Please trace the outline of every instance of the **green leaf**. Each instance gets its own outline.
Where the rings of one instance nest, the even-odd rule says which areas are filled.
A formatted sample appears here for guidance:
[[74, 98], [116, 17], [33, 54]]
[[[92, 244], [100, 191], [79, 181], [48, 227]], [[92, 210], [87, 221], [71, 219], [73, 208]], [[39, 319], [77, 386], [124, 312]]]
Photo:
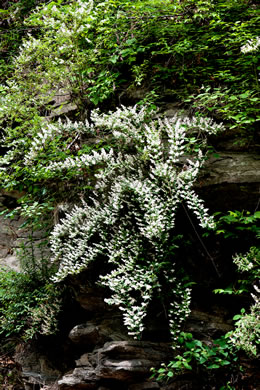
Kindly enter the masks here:
[[187, 370], [192, 370], [192, 366], [190, 365], [185, 361], [183, 361], [183, 364], [184, 368], [189, 369]]
[[159, 370], [158, 368], [158, 373], [163, 373], [167, 370], [164, 368], [160, 368]]
[[208, 359], [205, 357], [201, 356], [199, 359], [199, 364], [204, 364]]
[[110, 57], [110, 63], [111, 61], [114, 65], [116, 63], [119, 57], [118, 55], [112, 55], [114, 56]]
[[230, 365], [231, 363], [231, 362], [226, 360], [222, 360], [219, 362], [221, 366]]
[[248, 97], [248, 95], [249, 97], [251, 93], [248, 91], [244, 93], [239, 95], [240, 98], [244, 99]]
[[217, 364], [212, 364], [206, 367], [209, 369], [218, 369], [220, 366]]

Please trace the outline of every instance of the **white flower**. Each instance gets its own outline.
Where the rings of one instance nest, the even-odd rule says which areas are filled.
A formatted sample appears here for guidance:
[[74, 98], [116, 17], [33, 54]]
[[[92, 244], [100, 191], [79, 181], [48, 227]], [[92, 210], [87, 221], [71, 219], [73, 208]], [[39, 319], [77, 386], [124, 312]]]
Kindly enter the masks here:
[[246, 53], [254, 51], [256, 51], [260, 45], [260, 37], [256, 37], [255, 39], [249, 40], [248, 40], [246, 44], [241, 47], [241, 51], [242, 53]]

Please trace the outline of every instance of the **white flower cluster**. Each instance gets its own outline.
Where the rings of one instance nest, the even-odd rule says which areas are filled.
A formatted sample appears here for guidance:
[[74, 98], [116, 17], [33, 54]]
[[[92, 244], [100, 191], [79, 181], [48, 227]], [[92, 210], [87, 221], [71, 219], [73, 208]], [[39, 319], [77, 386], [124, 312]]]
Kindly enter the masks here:
[[249, 40], [248, 40], [246, 44], [241, 47], [241, 51], [242, 53], [246, 53], [254, 51], [256, 51], [260, 45], [260, 37], [256, 37], [255, 39]]
[[[9, 165], [12, 160], [14, 160], [18, 153], [19, 148], [22, 149], [23, 149], [23, 145], [27, 142], [23, 139], [18, 139], [9, 143], [9, 148], [10, 148], [5, 154], [5, 155], [0, 157], [0, 170], [5, 170], [6, 168], [1, 166]], [[3, 140], [5, 141], [5, 139], [3, 136]]]
[[[60, 28], [61, 30], [60, 32], [64, 34], [69, 33], [69, 36], [73, 30], [78, 27], [78, 24], [83, 25], [83, 26], [88, 23], [85, 21], [89, 21], [93, 18], [94, 0], [81, 1], [83, 0], [77, 0], [77, 2], [73, 2], [70, 7], [61, 7], [57, 8], [55, 4], [51, 6], [49, 4], [43, 7], [42, 10], [43, 18], [42, 22], [46, 28], [50, 28], [50, 26], [56, 29]], [[72, 23], [67, 27], [66, 23], [70, 16]]]
[[[255, 247], [251, 247], [249, 251], [245, 254], [236, 254], [233, 258], [234, 263], [235, 263], [239, 270], [239, 271], [243, 272], [252, 270], [254, 267], [258, 268], [260, 256], [260, 251], [259, 249]], [[260, 272], [259, 270], [258, 276], [260, 276]], [[258, 263], [257, 261], [258, 258]]]
[[244, 350], [248, 354], [254, 357], [259, 356], [258, 346], [260, 338], [260, 290], [259, 286], [260, 271], [259, 267], [260, 257], [260, 249], [252, 246], [246, 254], [238, 254], [233, 257], [233, 260], [240, 272], [249, 272], [253, 276], [255, 293], [251, 295], [255, 303], [250, 308], [250, 312], [242, 314], [240, 319], [236, 322], [234, 331], [230, 332], [230, 339], [236, 348]]
[[37, 157], [39, 152], [40, 152], [48, 146], [48, 142], [52, 140], [56, 140], [57, 136], [62, 135], [67, 135], [67, 137], [72, 134], [78, 134], [82, 133], [91, 132], [91, 127], [87, 120], [85, 123], [77, 122], [71, 122], [68, 118], [67, 121], [63, 123], [60, 119], [57, 123], [49, 123], [42, 127], [41, 132], [37, 133], [32, 142], [30, 151], [25, 155], [24, 160], [25, 164], [28, 165], [33, 164], [34, 159]]
[[[235, 347], [244, 350], [248, 354], [254, 357], [260, 356], [259, 350], [260, 330], [260, 301], [259, 296], [254, 296], [255, 304], [250, 307], [250, 313], [242, 315], [240, 319], [236, 323], [235, 330], [232, 332], [230, 332], [230, 340]], [[259, 295], [260, 292], [259, 288], [255, 286], [255, 288]]]
[[147, 312], [147, 308], [151, 300], [154, 290], [158, 283], [152, 267], [144, 269], [142, 266], [134, 263], [133, 259], [127, 260], [121, 263], [116, 269], [109, 274], [101, 277], [101, 281], [102, 285], [109, 287], [113, 293], [112, 298], [104, 300], [109, 304], [116, 304], [123, 313], [124, 324], [126, 325], [129, 331], [128, 334], [136, 338], [141, 334], [144, 329], [143, 320], [145, 317]]
[[45, 169], [46, 172], [57, 172], [65, 170], [73, 169], [78, 171], [74, 173], [82, 174], [82, 168], [87, 168], [98, 164], [102, 162], [113, 161], [113, 152], [112, 148], [108, 153], [104, 148], [99, 152], [93, 151], [92, 154], [83, 154], [79, 156], [71, 157], [66, 158], [64, 161], [58, 162], [53, 162], [48, 165]]
[[173, 344], [172, 348], [175, 349], [178, 347], [177, 340], [178, 340], [178, 336], [181, 330], [181, 326], [190, 313], [191, 292], [191, 288], [185, 285], [182, 280], [177, 280], [174, 269], [173, 267], [172, 269], [164, 272], [164, 276], [167, 282], [170, 287], [170, 293], [173, 299], [170, 305], [168, 312], [170, 333], [172, 338]]
[[29, 34], [27, 35], [27, 39], [21, 44], [19, 49], [20, 53], [20, 56], [22, 56], [24, 52], [29, 50], [32, 51], [38, 48], [38, 47], [41, 43], [40, 39], [36, 39], [36, 38]]
[[181, 326], [190, 313], [191, 289], [187, 287], [183, 287], [181, 283], [178, 283], [174, 291], [176, 295], [175, 301], [170, 303], [170, 308], [168, 312], [169, 320], [170, 332], [172, 337], [173, 345], [174, 350], [177, 346], [178, 336], [181, 330]]
[[77, 206], [54, 228], [51, 241], [53, 260], [59, 263], [59, 269], [53, 280], [57, 282], [88, 267], [89, 263], [99, 258], [106, 259], [114, 269], [107, 274], [100, 276], [100, 283], [110, 289], [112, 293], [108, 303], [118, 305], [123, 314], [125, 324], [128, 328], [131, 335], [138, 337], [144, 328], [144, 319], [155, 290], [160, 293], [163, 288], [161, 280], [165, 280], [171, 287], [173, 300], [169, 312], [171, 334], [175, 340], [183, 322], [189, 313], [190, 289], [177, 281], [172, 270], [170, 280], [167, 276], [169, 269], [168, 248], [172, 239], [176, 211], [180, 203], [185, 202], [190, 210], [194, 212], [203, 228], [214, 228], [214, 223], [203, 203], [192, 188], [197, 178], [205, 157], [198, 146], [193, 156], [186, 156], [189, 150], [189, 132], [214, 133], [224, 127], [206, 119], [201, 120], [175, 117], [171, 119], [159, 118], [154, 112], [149, 114], [143, 108], [139, 113], [136, 107], [132, 108], [121, 107], [114, 113], [105, 114], [93, 113], [92, 120], [95, 127], [111, 133], [117, 141], [117, 149], [108, 152], [102, 151], [68, 159], [61, 163], [54, 163], [48, 169], [68, 169], [98, 164], [102, 162], [101, 167], [95, 174], [96, 182], [92, 198], [81, 206]]
[[[64, 47], [65, 50], [73, 48], [73, 40], [81, 34], [83, 30], [85, 30], [91, 27], [91, 22], [95, 19], [94, 4], [93, 0], [83, 1], [78, 0], [69, 6], [62, 7], [57, 7], [55, 3], [47, 5], [41, 8], [39, 19], [36, 21], [34, 17], [33, 20], [32, 25], [39, 25], [46, 29], [46, 32], [49, 37], [53, 37], [60, 42], [64, 42], [67, 41], [68, 47]], [[28, 35], [27, 38], [20, 47], [20, 54], [17, 59], [17, 63], [24, 61], [28, 56], [33, 55], [33, 52], [37, 50], [42, 43], [40, 40]], [[61, 51], [64, 48], [58, 47]], [[30, 20], [26, 22], [30, 25]]]

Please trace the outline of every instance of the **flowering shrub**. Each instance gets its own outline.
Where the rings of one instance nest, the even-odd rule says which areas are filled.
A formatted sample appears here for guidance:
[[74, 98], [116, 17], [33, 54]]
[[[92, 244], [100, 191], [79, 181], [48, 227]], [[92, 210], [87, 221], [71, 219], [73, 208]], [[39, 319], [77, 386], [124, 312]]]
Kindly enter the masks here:
[[[63, 123], [60, 120], [56, 123], [46, 123], [36, 135], [33, 140], [29, 152], [25, 154], [24, 162], [26, 166], [27, 165], [33, 164], [35, 157], [39, 157], [39, 154], [43, 154], [47, 152], [51, 142], [55, 142], [57, 148], [59, 138], [65, 137], [68, 138], [68, 135], [75, 134], [79, 137], [82, 131], [83, 125], [85, 131], [87, 127], [82, 124], [84, 123], [73, 123], [69, 120]], [[67, 149], [69, 148], [69, 145], [66, 145]]]
[[260, 45], [260, 37], [256, 37], [255, 40], [248, 40], [246, 44], [241, 47], [241, 52], [243, 53], [247, 53], [252, 51], [256, 51]]
[[250, 308], [250, 312], [246, 313], [244, 309], [241, 310], [241, 314], [235, 316], [233, 320], [236, 320], [234, 331], [230, 332], [230, 340], [236, 348], [244, 350], [249, 356], [259, 356], [259, 348], [258, 348], [260, 337], [260, 300], [259, 293], [260, 295], [259, 281], [260, 273], [259, 269], [260, 257], [260, 249], [252, 246], [246, 254], [236, 254], [233, 258], [233, 260], [240, 272], [248, 272], [249, 276], [248, 279], [251, 279], [255, 292], [251, 295], [255, 303]]
[[215, 133], [223, 129], [222, 124], [217, 124], [208, 119], [196, 118], [161, 118], [154, 112], [148, 113], [144, 108], [138, 112], [136, 107], [130, 108], [120, 107], [115, 113], [99, 114], [96, 110], [92, 116], [92, 126], [106, 132], [111, 131], [117, 146], [108, 152], [104, 150], [90, 154], [87, 158], [71, 157], [63, 162], [49, 166], [46, 170], [82, 170], [82, 164], [94, 167], [95, 185], [91, 197], [81, 205], [76, 205], [54, 229], [51, 239], [53, 261], [59, 263], [59, 268], [52, 280], [59, 282], [70, 274], [76, 274], [87, 268], [89, 263], [102, 257], [112, 266], [112, 271], [100, 276], [101, 285], [109, 287], [112, 293], [106, 303], [118, 305], [123, 314], [124, 322], [132, 336], [138, 337], [144, 328], [143, 321], [155, 291], [160, 294], [164, 285], [172, 298], [169, 309], [170, 331], [175, 342], [182, 323], [189, 313], [190, 287], [176, 277], [173, 257], [175, 217], [178, 206], [184, 201], [195, 215], [203, 228], [214, 228], [214, 222], [201, 200], [194, 191], [193, 187], [205, 158], [203, 151], [206, 142], [202, 135]]
[[258, 295], [253, 295], [254, 303], [250, 308], [250, 312], [245, 314], [245, 310], [241, 309], [241, 314], [235, 316], [234, 319], [237, 320], [235, 324], [235, 330], [229, 333], [230, 340], [234, 346], [238, 349], [244, 350], [249, 356], [258, 357], [259, 355], [260, 326], [260, 301], [259, 297], [260, 289], [256, 286], [254, 286], [256, 291]]
[[251, 273], [254, 278], [258, 278], [259, 280], [260, 274], [259, 266], [260, 264], [260, 249], [256, 247], [251, 247], [247, 253], [245, 254], [236, 254], [233, 258], [233, 260], [237, 267], [240, 272], [245, 272], [247, 271]]

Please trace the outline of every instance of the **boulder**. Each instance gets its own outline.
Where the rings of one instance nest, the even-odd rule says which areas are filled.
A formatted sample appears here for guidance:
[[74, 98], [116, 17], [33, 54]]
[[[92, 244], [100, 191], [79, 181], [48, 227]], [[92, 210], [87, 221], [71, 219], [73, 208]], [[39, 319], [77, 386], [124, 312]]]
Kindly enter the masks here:
[[127, 334], [127, 329], [121, 325], [121, 316], [115, 315], [109, 315], [104, 312], [104, 318], [93, 320], [86, 323], [75, 326], [69, 333], [69, 337], [72, 342], [79, 345], [83, 345], [93, 349], [94, 346], [101, 345], [108, 341], [117, 341], [130, 340], [130, 338]]
[[68, 374], [64, 376], [63, 377], [62, 379], [58, 381], [58, 385], [60, 390], [65, 390], [69, 389], [71, 390], [92, 389], [97, 389], [97, 382], [99, 378], [96, 375], [95, 370], [87, 368], [75, 368], [72, 374]]
[[233, 184], [256, 183], [260, 183], [260, 157], [258, 154], [248, 153], [236, 153], [232, 152], [226, 153], [221, 152], [214, 155], [210, 156], [201, 172], [200, 178], [198, 185], [203, 187], [207, 186], [218, 185], [225, 183]]
[[205, 163], [196, 184], [196, 192], [200, 193], [201, 197], [205, 200], [207, 206], [212, 211], [222, 211], [226, 213], [229, 210], [241, 210], [241, 208], [251, 211], [256, 210], [258, 206], [260, 181], [260, 156], [254, 153], [230, 152], [219, 152], [216, 156], [212, 155]]
[[187, 331], [192, 333], [195, 337], [207, 339], [212, 339], [216, 338], [220, 334], [225, 334], [233, 329], [232, 321], [224, 321], [223, 317], [220, 314], [219, 316], [210, 314], [197, 310], [192, 310], [187, 320], [186, 329]]
[[98, 349], [96, 353], [96, 370], [97, 376], [103, 379], [106, 378], [121, 380], [122, 381], [131, 380], [135, 377], [145, 377], [149, 376], [151, 367], [159, 366], [162, 361], [167, 360], [171, 351], [170, 344], [166, 343], [158, 343], [139, 341], [119, 341], [117, 342], [109, 342], [104, 345], [103, 348]]
[[[124, 384], [124, 389], [126, 384], [129, 384], [131, 390], [147, 389], [155, 389], [160, 387], [154, 382], [144, 381], [140, 382], [141, 378], [147, 379], [150, 375], [150, 371], [151, 367], [159, 367], [162, 361], [167, 360], [171, 355], [172, 351], [169, 343], [158, 343], [138, 341], [115, 341], [106, 343], [103, 347], [94, 350], [92, 353], [84, 354], [75, 362], [78, 367], [58, 381], [59, 388], [63, 390], [71, 389], [95, 389], [102, 388], [101, 382], [107, 381], [111, 381]], [[113, 385], [105, 385], [105, 388], [114, 389]], [[134, 387], [135, 383], [130, 383], [137, 380], [138, 386]], [[115, 387], [120, 389], [120, 384]]]
[[28, 344], [21, 345], [17, 348], [15, 356], [15, 362], [21, 366], [22, 370], [22, 377], [28, 389], [33, 389], [36, 384], [46, 385], [55, 383], [57, 379], [61, 376], [61, 372], [57, 369], [49, 359], [36, 348], [32, 346], [28, 342]]

